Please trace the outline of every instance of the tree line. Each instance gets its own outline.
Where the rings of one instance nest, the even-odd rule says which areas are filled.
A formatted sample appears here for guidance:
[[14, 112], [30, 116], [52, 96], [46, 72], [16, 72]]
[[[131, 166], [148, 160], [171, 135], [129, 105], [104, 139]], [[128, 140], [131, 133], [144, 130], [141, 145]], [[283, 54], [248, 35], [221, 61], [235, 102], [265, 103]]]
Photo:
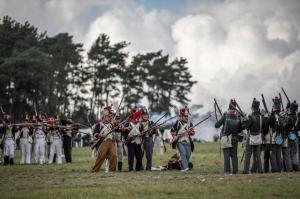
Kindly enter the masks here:
[[32, 113], [39, 111], [52, 115], [66, 115], [71, 113], [76, 120], [85, 122], [89, 116], [92, 120], [96, 120], [101, 108], [119, 99], [124, 95], [123, 110], [127, 112], [126, 107], [144, 98], [149, 101], [149, 109], [153, 112], [170, 112], [170, 108], [176, 103], [189, 103], [187, 96], [195, 82], [187, 66], [187, 61], [184, 57], [170, 59], [168, 54], [164, 54], [161, 50], [142, 54], [131, 55], [125, 50], [131, 43], [124, 41], [112, 43], [108, 35], [100, 34], [86, 53], [82, 44], [73, 41], [73, 36], [68, 33], [60, 33], [54, 36], [48, 36], [46, 32], [40, 32], [38, 28], [28, 22], [20, 23], [8, 16], [4, 16], [0, 22], [0, 104], [4, 110], [14, 118], [20, 118], [21, 113], [25, 111]]

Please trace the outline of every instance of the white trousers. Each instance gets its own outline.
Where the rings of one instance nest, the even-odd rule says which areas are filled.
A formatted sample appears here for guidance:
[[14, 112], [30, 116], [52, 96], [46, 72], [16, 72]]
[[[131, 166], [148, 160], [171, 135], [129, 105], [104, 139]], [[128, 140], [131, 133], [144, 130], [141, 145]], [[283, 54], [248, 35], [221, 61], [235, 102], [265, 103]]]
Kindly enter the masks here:
[[31, 149], [32, 145], [33, 144], [29, 143], [28, 138], [21, 138], [20, 141], [21, 157], [20, 164], [25, 164], [23, 163], [30, 164], [31, 154]]
[[42, 164], [44, 163], [45, 157], [45, 151], [46, 143], [44, 138], [38, 138], [36, 139], [35, 140], [34, 150], [35, 154], [35, 163]]
[[9, 156], [9, 160], [10, 158], [14, 158], [15, 143], [13, 139], [6, 139], [4, 143], [5, 147], [4, 148], [4, 156]]
[[49, 165], [50, 164], [54, 163], [53, 162], [54, 155], [55, 151], [57, 155], [57, 162], [58, 164], [62, 164], [62, 140], [60, 139], [53, 139], [53, 141], [50, 146]]

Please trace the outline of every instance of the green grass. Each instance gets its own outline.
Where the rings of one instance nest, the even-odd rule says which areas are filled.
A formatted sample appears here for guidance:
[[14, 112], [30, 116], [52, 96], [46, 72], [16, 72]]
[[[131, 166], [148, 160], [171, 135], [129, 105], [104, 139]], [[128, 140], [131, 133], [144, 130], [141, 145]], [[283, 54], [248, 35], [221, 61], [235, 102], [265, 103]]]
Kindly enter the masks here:
[[[28, 165], [0, 166], [0, 198], [79, 198], [189, 198], [293, 198], [298, 198], [300, 193], [299, 185], [300, 183], [300, 172], [295, 173], [234, 175], [223, 175], [223, 160], [220, 158], [218, 144], [214, 143], [202, 143], [196, 145], [196, 150], [192, 155], [192, 161], [194, 164], [195, 169], [187, 173], [182, 173], [178, 171], [173, 171], [131, 172], [118, 172], [106, 174], [102, 171], [98, 173], [91, 173], [90, 169], [94, 162], [89, 148], [73, 149], [73, 163], [60, 165]], [[154, 166], [165, 165], [167, 161], [174, 151], [168, 148], [168, 152], [162, 156], [154, 156]], [[20, 151], [16, 151], [16, 160], [18, 163]], [[127, 158], [125, 161], [125, 167], [127, 167]], [[242, 166], [240, 163], [240, 171]]]

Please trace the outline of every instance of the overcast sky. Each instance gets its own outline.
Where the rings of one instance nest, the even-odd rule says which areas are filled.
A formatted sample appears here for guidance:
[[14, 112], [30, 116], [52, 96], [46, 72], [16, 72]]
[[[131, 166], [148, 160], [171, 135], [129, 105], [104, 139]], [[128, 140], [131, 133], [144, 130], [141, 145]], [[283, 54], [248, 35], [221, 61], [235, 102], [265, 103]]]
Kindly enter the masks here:
[[46, 0], [0, 0], [0, 16], [9, 15], [19, 21], [23, 22], [27, 20], [36, 26], [42, 31], [47, 31], [50, 36], [62, 32], [68, 32], [74, 36], [75, 41], [84, 44], [85, 50], [89, 48], [99, 33], [107, 33], [113, 42], [126, 40], [132, 43], [127, 50], [133, 54], [141, 52], [155, 51], [160, 49], [174, 57], [182, 56], [188, 59], [190, 69], [195, 80], [199, 82], [194, 88], [190, 97], [195, 104], [203, 104], [206, 110], [212, 109], [213, 105], [212, 100], [216, 96], [227, 109], [228, 99], [235, 96], [243, 108], [248, 112], [253, 97], [260, 98], [260, 93], [264, 92], [268, 103], [271, 106], [271, 97], [277, 94], [282, 86], [286, 89], [291, 99], [300, 99], [300, 1], [295, 0], [162, 0]]

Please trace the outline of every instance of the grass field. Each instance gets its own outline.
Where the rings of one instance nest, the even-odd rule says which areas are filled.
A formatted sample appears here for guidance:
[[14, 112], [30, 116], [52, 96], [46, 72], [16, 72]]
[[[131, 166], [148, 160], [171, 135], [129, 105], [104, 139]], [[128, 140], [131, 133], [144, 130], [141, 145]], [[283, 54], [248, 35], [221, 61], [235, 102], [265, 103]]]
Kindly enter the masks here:
[[[218, 143], [201, 143], [196, 145], [196, 150], [192, 155], [192, 161], [194, 164], [194, 169], [187, 173], [182, 173], [178, 171], [127, 172], [118, 172], [106, 174], [102, 171], [98, 173], [91, 173], [90, 169], [94, 162], [89, 148], [77, 148], [73, 149], [73, 163], [60, 165], [28, 165], [0, 166], [0, 198], [56, 198], [151, 198], [240, 198], [299, 198], [300, 194], [300, 172], [296, 173], [233, 175], [223, 175], [223, 161], [219, 155]], [[168, 149], [167, 153], [162, 156], [154, 156], [154, 166], [164, 165], [175, 150]], [[16, 162], [18, 162], [20, 151], [16, 151]], [[125, 167], [128, 166], [125, 159]], [[240, 172], [242, 166], [240, 163]]]

